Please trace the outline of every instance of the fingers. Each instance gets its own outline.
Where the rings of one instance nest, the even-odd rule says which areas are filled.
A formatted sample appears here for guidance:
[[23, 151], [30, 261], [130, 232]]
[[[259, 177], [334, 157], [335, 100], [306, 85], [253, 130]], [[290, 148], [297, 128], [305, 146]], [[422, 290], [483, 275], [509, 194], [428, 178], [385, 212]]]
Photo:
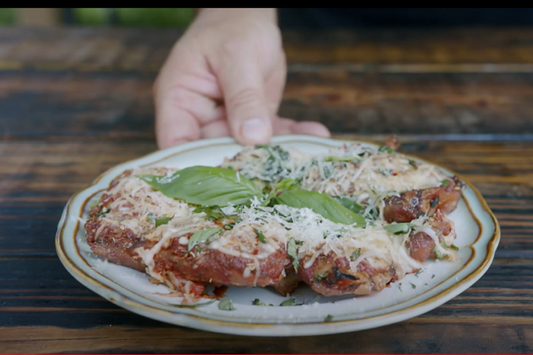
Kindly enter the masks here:
[[309, 135], [321, 137], [329, 138], [331, 135], [328, 129], [321, 123], [308, 121], [298, 122], [294, 120], [285, 118], [276, 118], [274, 126], [274, 134], [279, 135], [296, 134], [305, 135]]
[[276, 117], [278, 113], [279, 107], [282, 100], [287, 74], [286, 60], [285, 53], [281, 51], [276, 65], [268, 77], [265, 83], [265, 91], [266, 95], [269, 105], [270, 113]]
[[200, 138], [200, 127], [194, 116], [187, 111], [179, 108], [172, 109], [171, 105], [162, 104], [159, 108], [156, 108], [156, 133], [158, 148], [163, 149], [190, 141], [196, 140]]
[[268, 144], [273, 133], [272, 118], [265, 96], [263, 74], [258, 61], [253, 54], [237, 46], [233, 49], [227, 48], [226, 58], [222, 58], [217, 73], [223, 93], [229, 127], [232, 135], [241, 143], [247, 145]]
[[230, 130], [228, 124], [226, 120], [218, 120], [220, 121], [211, 122], [207, 124], [201, 128], [201, 138], [212, 138], [225, 137], [230, 136]]
[[226, 118], [224, 108], [217, 106], [216, 101], [208, 96], [215, 91], [216, 81], [201, 75], [203, 71], [203, 63], [184, 54], [177, 53], [170, 56], [162, 70], [154, 86], [155, 111], [156, 115], [156, 135], [159, 148], [164, 149], [184, 142], [196, 140], [201, 138], [201, 126]]

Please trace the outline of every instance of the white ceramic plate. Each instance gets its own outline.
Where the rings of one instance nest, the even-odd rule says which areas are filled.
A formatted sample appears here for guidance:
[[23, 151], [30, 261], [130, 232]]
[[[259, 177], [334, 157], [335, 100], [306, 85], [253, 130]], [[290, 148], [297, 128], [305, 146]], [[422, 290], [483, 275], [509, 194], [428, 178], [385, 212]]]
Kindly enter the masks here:
[[[286, 299], [268, 288], [229, 288], [225, 298], [231, 299], [236, 309], [232, 311], [219, 310], [216, 303], [196, 308], [178, 308], [171, 305], [178, 300], [162, 295], [168, 291], [165, 286], [151, 284], [146, 275], [130, 269], [109, 263], [91, 253], [86, 241], [82, 221], [87, 217], [89, 206], [108, 186], [111, 180], [125, 170], [134, 167], [163, 165], [183, 168], [194, 165], [219, 165], [224, 158], [235, 155], [242, 147], [229, 138], [193, 142], [154, 153], [139, 159], [122, 164], [104, 173], [88, 188], [73, 196], [66, 206], [59, 224], [56, 240], [57, 252], [66, 269], [80, 282], [93, 291], [121, 307], [146, 317], [178, 325], [210, 331], [243, 335], [266, 336], [290, 336], [328, 334], [368, 329], [402, 321], [420, 315], [437, 307], [469, 288], [484, 274], [491, 264], [500, 236], [498, 224], [494, 216], [477, 190], [469, 182], [458, 207], [450, 216], [456, 225], [458, 237], [455, 244], [460, 247], [459, 260], [455, 263], [434, 261], [426, 262], [424, 270], [417, 275], [410, 275], [375, 295], [363, 297], [321, 297], [306, 287], [300, 287], [292, 296], [300, 306], [280, 307], [280, 303]], [[284, 136], [274, 138], [273, 143], [282, 144], [316, 154], [348, 142], [304, 136]], [[270, 306], [253, 306], [252, 301], [257, 298]], [[332, 319], [325, 323], [326, 316]], [[453, 171], [443, 170], [451, 175]]]

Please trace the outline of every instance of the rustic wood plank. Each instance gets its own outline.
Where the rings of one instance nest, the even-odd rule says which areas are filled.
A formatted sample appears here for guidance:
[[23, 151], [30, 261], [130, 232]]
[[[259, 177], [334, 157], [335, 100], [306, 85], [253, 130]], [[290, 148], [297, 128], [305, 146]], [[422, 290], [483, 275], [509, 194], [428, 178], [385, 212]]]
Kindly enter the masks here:
[[[528, 354], [533, 348], [533, 326], [529, 324], [517, 324], [508, 319], [509, 323], [498, 323], [485, 326], [475, 324], [443, 323], [429, 325], [414, 320], [381, 328], [353, 333], [324, 336], [281, 338], [261, 337], [243, 337], [197, 331], [179, 327], [145, 327], [109, 326], [90, 329], [74, 330], [52, 327], [28, 327], [0, 328], [1, 346], [8, 353], [76, 353], [83, 352], [106, 353], [175, 352], [182, 353], [356, 353], [498, 353]], [[497, 318], [500, 322], [505, 318]]]
[[[533, 72], [533, 30], [525, 28], [502, 28], [494, 29], [472, 28], [454, 28], [450, 29], [428, 29], [424, 30], [408, 29], [302, 32], [283, 32], [284, 42], [289, 64], [293, 70], [300, 70], [296, 64], [323, 65], [327, 69], [333, 65], [348, 64], [372, 64], [374, 70], [379, 70], [384, 65], [398, 65], [392, 69], [397, 71], [418, 70], [412, 64], [426, 64], [419, 70], [448, 71], [493, 71], [497, 69]], [[88, 28], [26, 29], [15, 29], [5, 28], [0, 31], [0, 67], [44, 68], [49, 69], [158, 71], [175, 41], [183, 31], [175, 30]]]
[[[384, 134], [389, 133], [455, 135], [459, 134], [528, 135], [533, 140], [533, 74], [487, 73], [469, 74], [447, 73], [439, 74], [347, 73], [342, 72], [294, 73], [289, 75], [284, 100], [281, 106], [280, 115], [301, 120], [321, 121], [335, 133]], [[0, 72], [0, 139], [44, 139], [48, 137], [55, 139], [123, 139], [154, 140], [154, 112], [152, 92], [153, 75], [132, 73], [30, 72]]]

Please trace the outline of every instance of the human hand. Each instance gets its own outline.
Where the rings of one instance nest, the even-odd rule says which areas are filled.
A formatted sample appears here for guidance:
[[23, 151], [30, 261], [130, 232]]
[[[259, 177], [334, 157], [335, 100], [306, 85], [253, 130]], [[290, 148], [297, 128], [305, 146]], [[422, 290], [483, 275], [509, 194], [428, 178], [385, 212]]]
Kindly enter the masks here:
[[300, 122], [276, 116], [282, 98], [286, 77], [286, 63], [279, 29], [276, 24], [276, 14], [274, 9], [204, 9], [180, 40], [175, 45], [165, 63], [154, 85], [154, 92], [156, 111], [156, 135], [159, 148], [165, 148], [189, 141], [205, 138], [232, 136], [239, 142], [246, 145], [267, 144], [272, 135], [293, 134], [306, 134], [329, 137], [329, 130], [318, 122]]

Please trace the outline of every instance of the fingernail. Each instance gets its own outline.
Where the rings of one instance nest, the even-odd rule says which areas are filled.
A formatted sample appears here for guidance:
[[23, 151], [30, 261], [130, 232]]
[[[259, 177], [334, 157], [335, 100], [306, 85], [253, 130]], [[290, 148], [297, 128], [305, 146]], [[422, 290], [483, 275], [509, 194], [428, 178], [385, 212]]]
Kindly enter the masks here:
[[252, 118], [245, 121], [242, 125], [241, 131], [243, 136], [249, 141], [255, 143], [268, 143], [270, 136], [270, 128], [268, 124], [265, 120], [258, 118]]

